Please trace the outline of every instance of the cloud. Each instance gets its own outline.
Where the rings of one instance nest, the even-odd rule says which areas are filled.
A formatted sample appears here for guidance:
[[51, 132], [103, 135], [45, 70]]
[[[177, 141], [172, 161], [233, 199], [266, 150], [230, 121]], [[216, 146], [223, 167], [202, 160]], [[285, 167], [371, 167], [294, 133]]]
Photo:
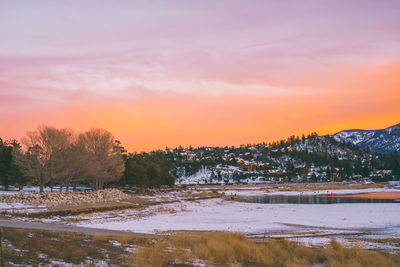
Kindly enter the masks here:
[[28, 97], [15, 94], [2, 94], [1, 92], [0, 97], [0, 105], [1, 109], [11, 107], [18, 105], [25, 105], [32, 102], [33, 101], [32, 99]]
[[38, 110], [29, 114], [14, 114], [6, 124], [12, 126], [0, 135], [22, 136], [25, 131], [41, 123], [84, 130], [92, 126], [106, 128], [113, 132], [130, 151], [140, 151], [180, 145], [237, 145], [250, 142], [271, 141], [289, 136], [316, 131], [322, 134], [332, 133], [347, 128], [382, 128], [398, 122], [400, 96], [398, 91], [399, 79], [397, 74], [400, 69], [400, 64], [397, 62], [380, 68], [359, 70], [342, 77], [335, 77], [341, 82], [326, 85], [329, 90], [316, 92], [310, 95], [299, 94], [279, 95], [217, 95], [213, 97], [200, 94], [175, 93], [171, 94], [148, 92], [140, 96], [141, 88], [131, 88], [126, 91], [136, 96], [132, 98], [119, 96], [99, 98], [94, 98], [93, 92], [81, 91], [82, 95], [57, 108]]
[[0, 114], [3, 118], [0, 135], [21, 137], [25, 131], [43, 123], [83, 130], [91, 126], [108, 128], [123, 140], [130, 150], [150, 149], [181, 144], [199, 145], [203, 144], [218, 145], [276, 139], [317, 130], [326, 133], [349, 127], [384, 127], [398, 119], [400, 56], [398, 27], [400, 20], [398, 13], [400, 7], [397, 1], [365, 1], [361, 7], [358, 1], [315, 1], [301, 2], [254, 1], [251, 5], [243, 1], [183, 1], [175, 2], [121, 1], [118, 5], [95, 1], [76, 4], [43, 0], [39, 3], [20, 5], [12, 1], [1, 1], [0, 15], [2, 19], [0, 53]]

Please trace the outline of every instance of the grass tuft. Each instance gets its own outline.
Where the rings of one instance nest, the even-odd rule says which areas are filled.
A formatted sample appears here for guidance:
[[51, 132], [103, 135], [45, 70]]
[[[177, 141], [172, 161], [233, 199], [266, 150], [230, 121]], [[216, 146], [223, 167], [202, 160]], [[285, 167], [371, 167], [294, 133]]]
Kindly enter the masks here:
[[138, 266], [168, 266], [176, 264], [182, 264], [193, 265], [194, 262], [202, 261], [206, 263], [205, 265], [228, 266], [287, 266], [347, 266], [351, 267], [356, 266], [397, 266], [400, 261], [400, 255], [364, 250], [356, 247], [352, 248], [345, 248], [335, 240], [332, 240], [328, 248], [312, 248], [297, 244], [283, 239], [278, 241], [274, 240], [268, 240], [258, 243], [251, 239], [236, 233], [220, 232], [180, 232], [161, 239], [155, 240], [151, 245], [139, 248], [137, 252], [135, 264]]

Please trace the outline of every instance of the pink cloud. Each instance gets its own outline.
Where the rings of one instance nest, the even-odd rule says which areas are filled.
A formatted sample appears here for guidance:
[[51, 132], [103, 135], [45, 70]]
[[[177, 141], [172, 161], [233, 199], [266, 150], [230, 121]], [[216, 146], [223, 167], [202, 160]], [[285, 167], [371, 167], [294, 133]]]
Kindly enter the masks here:
[[[3, 123], [15, 133], [33, 124], [45, 122], [70, 125], [80, 128], [92, 123], [110, 127], [127, 136], [129, 131], [140, 131], [138, 124], [148, 133], [134, 136], [150, 142], [146, 135], [155, 135], [162, 127], [171, 130], [162, 133], [178, 140], [179, 131], [198, 137], [206, 136], [212, 127], [219, 129], [211, 139], [216, 143], [230, 133], [218, 126], [219, 121], [231, 132], [246, 134], [250, 139], [265, 135], [278, 136], [279, 129], [285, 129], [285, 134], [302, 125], [328, 130], [333, 123], [339, 125], [341, 120], [365, 121], [360, 111], [365, 105], [370, 107], [366, 114], [382, 119], [384, 114], [389, 118], [398, 111], [394, 104], [398, 99], [398, 83], [392, 70], [399, 68], [385, 65], [400, 58], [399, 18], [400, 5], [398, 1], [353, 1], [212, 1], [121, 1], [117, 4], [105, 1], [89, 1], [80, 2], [43, 0], [38, 2], [21, 4], [11, 1], [0, 1], [1, 35], [0, 54], [0, 111], [2, 116], [9, 118]], [[196, 128], [198, 135], [190, 125], [198, 119], [206, 130]], [[385, 74], [371, 81], [369, 77], [374, 76], [381, 68]], [[270, 131], [257, 125], [264, 124], [276, 125]], [[238, 133], [232, 141], [237, 142], [241, 138]], [[379, 84], [384, 82], [386, 87], [377, 90]], [[189, 143], [191, 138], [179, 136]]]

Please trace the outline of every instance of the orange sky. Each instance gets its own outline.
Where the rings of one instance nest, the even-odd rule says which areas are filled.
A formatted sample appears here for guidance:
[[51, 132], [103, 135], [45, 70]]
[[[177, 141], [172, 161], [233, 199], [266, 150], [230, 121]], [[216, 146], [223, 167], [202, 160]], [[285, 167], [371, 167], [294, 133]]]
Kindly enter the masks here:
[[357, 1], [310, 1], [306, 4], [298, 2], [256, 1], [251, 5], [244, 1], [173, 1], [167, 5], [162, 1], [151, 4], [146, 1], [121, 1], [119, 5], [89, 0], [81, 3], [44, 1], [40, 3], [19, 4], [14, 1], [5, 1], [0, 3], [0, 114], [0, 137], [18, 139], [41, 124], [71, 128], [81, 132], [95, 126], [112, 132], [130, 152], [179, 146], [224, 146], [275, 140], [308, 133], [332, 134], [340, 130], [356, 128], [374, 129], [387, 127], [400, 122], [400, 31], [400, 2], [366, 0], [361, 7]]
[[373, 69], [358, 70], [353, 73], [338, 77], [320, 77], [313, 82], [303, 81], [310, 86], [323, 87], [323, 91], [314, 92], [290, 93], [279, 95], [258, 94], [226, 95], [209, 96], [201, 93], [193, 94], [178, 93], [170, 94], [151, 94], [138, 99], [104, 98], [93, 101], [84, 100], [30, 112], [15, 112], [12, 117], [3, 119], [3, 125], [9, 126], [2, 129], [1, 135], [10, 138], [23, 136], [26, 130], [35, 128], [38, 124], [43, 123], [60, 127], [67, 127], [82, 131], [92, 126], [108, 129], [131, 151], [141, 151], [181, 145], [187, 146], [214, 145], [237, 145], [265, 141], [272, 141], [294, 135], [308, 134], [313, 131], [323, 134], [331, 134], [344, 129], [355, 128], [375, 129], [390, 126], [400, 121], [400, 74], [400, 61]]

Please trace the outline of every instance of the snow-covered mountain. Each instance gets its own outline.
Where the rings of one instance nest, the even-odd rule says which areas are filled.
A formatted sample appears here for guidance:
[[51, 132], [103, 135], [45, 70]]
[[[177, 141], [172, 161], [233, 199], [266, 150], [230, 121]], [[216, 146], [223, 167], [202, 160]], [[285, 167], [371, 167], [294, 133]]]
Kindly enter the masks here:
[[360, 180], [387, 181], [393, 179], [400, 179], [400, 157], [382, 154], [374, 154], [361, 148], [370, 147], [375, 151], [383, 152], [392, 151], [400, 151], [400, 124], [386, 129], [373, 131], [357, 130], [344, 131], [332, 136], [328, 135], [320, 136], [316, 133], [312, 133], [307, 136], [292, 136], [286, 139], [269, 143], [259, 143], [236, 146], [214, 147], [177, 147], [173, 149], [167, 148], [163, 151], [159, 150], [151, 152], [151, 157], [168, 166], [170, 172], [178, 184], [220, 184], [239, 183], [256, 184], [261, 183], [326, 181]]
[[375, 130], [362, 130], [358, 129], [341, 131], [333, 135], [334, 139], [340, 142], [349, 142], [363, 149], [369, 147], [371, 151], [376, 152], [383, 153], [387, 153], [400, 152], [400, 124], [395, 125], [385, 129]]

